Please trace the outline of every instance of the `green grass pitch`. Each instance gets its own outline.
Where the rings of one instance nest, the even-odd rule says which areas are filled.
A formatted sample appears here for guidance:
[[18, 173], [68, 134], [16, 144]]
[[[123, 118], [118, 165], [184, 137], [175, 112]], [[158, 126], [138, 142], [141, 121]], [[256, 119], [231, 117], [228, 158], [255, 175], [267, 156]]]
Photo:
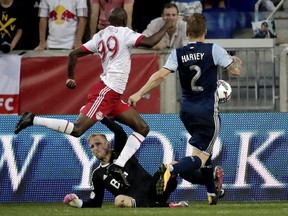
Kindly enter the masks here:
[[215, 206], [209, 206], [205, 201], [189, 201], [189, 207], [185, 208], [169, 209], [171, 208], [137, 208], [133, 209], [119, 208], [114, 207], [113, 203], [105, 203], [102, 208], [77, 209], [61, 203], [26, 203], [0, 204], [0, 216], [16, 216], [20, 215], [27, 216], [77, 216], [81, 215], [86, 216], [98, 216], [96, 215], [107, 216], [145, 216], [153, 215], [162, 216], [180, 216], [184, 215], [191, 216], [207, 215], [216, 216], [220, 215], [239, 216], [255, 216], [253, 215], [262, 216], [266, 215], [269, 216], [288, 216], [288, 201], [270, 202], [241, 202], [221, 201]]

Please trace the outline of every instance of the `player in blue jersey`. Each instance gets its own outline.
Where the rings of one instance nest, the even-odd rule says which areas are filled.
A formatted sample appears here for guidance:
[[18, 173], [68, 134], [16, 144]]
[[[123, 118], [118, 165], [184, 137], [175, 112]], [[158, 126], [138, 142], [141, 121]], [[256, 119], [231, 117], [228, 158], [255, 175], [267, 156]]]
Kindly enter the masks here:
[[219, 99], [217, 93], [217, 67], [221, 66], [227, 70], [231, 74], [236, 76], [240, 75], [242, 61], [236, 56], [230, 56], [225, 49], [214, 43], [205, 43], [205, 37], [207, 32], [206, 25], [206, 20], [203, 14], [195, 13], [187, 18], [187, 32], [189, 44], [181, 48], [175, 49], [172, 51], [165, 65], [151, 76], [145, 85], [136, 93], [130, 96], [128, 103], [135, 106], [142, 97], [153, 89], [159, 86], [162, 81], [171, 73], [178, 71], [182, 90], [182, 96], [180, 110], [180, 118], [191, 137], [188, 142], [193, 146], [193, 150], [190, 156], [183, 158], [173, 165], [161, 165], [160, 168], [163, 174], [163, 178], [157, 183], [162, 186], [164, 192], [170, 176], [188, 172], [206, 167], [206, 169], [201, 169], [202, 174], [208, 180], [206, 185], [209, 204], [213, 205], [217, 203], [217, 191], [213, 179], [213, 171], [211, 157], [214, 143], [218, 134], [220, 126], [220, 121], [218, 105]]

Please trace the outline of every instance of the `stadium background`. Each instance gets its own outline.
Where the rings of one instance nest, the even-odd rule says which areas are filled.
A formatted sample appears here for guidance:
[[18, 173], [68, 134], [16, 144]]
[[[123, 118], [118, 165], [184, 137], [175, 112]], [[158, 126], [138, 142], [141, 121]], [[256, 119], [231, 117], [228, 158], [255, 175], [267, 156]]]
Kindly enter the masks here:
[[[1, 123], [0, 142], [0, 168], [1, 176], [0, 180], [1, 188], [0, 203], [15, 202], [61, 202], [66, 193], [75, 193], [84, 199], [89, 197], [91, 172], [98, 164], [97, 160], [91, 156], [86, 139], [90, 133], [97, 131], [104, 132], [113, 143], [113, 135], [101, 123], [97, 124], [80, 138], [75, 138], [52, 131], [42, 127], [34, 127], [28, 128], [16, 136], [12, 133], [19, 116], [0, 116]], [[214, 148], [214, 155], [213, 160], [216, 165], [222, 166], [225, 172], [224, 181], [224, 187], [227, 193], [223, 200], [261, 201], [276, 200], [287, 200], [288, 187], [287, 182], [287, 113], [239, 113], [237, 114], [222, 114], [222, 128]], [[188, 155], [191, 149], [187, 141], [189, 137], [182, 125], [177, 114], [143, 114], [143, 117], [151, 127], [151, 131], [136, 155], [141, 163], [151, 174], [155, 172], [160, 164]], [[171, 200], [207, 200], [206, 189], [202, 186], [193, 185], [180, 179], [177, 189], [172, 195]], [[63, 118], [73, 121], [77, 115], [50, 116], [51, 117]], [[111, 195], [107, 192], [105, 200], [112, 201]], [[126, 132], [132, 132], [125, 127]]]
[[[222, 113], [222, 127], [214, 149], [214, 162], [225, 169], [224, 184], [227, 194], [223, 200], [244, 201], [259, 201], [280, 200], [284, 201], [288, 200], [287, 143], [287, 115], [288, 107], [287, 82], [287, 51], [282, 54], [287, 42], [287, 0], [283, 11], [274, 15], [278, 38], [271, 43], [267, 38], [257, 47], [241, 47], [249, 44], [248, 38], [252, 38], [251, 22], [259, 15], [259, 20], [266, 19], [270, 13], [255, 14], [253, 1], [248, 0], [242, 1], [228, 0], [226, 9], [237, 9], [207, 16], [209, 24], [207, 37], [211, 39], [219, 38], [230, 44], [230, 47], [224, 46], [244, 58], [242, 79], [232, 80], [228, 77], [224, 77], [234, 84], [233, 98], [229, 103], [222, 105], [221, 110], [233, 111], [241, 102], [242, 108], [235, 113]], [[97, 124], [82, 137], [78, 139], [39, 127], [29, 128], [16, 136], [12, 133], [19, 116], [2, 114], [7, 112], [3, 106], [2, 96], [0, 92], [0, 154], [0, 203], [27, 202], [62, 202], [63, 197], [68, 193], [74, 192], [84, 199], [89, 197], [91, 170], [99, 164], [91, 155], [85, 140], [90, 132], [102, 131], [113, 141], [113, 135], [102, 124]], [[67, 52], [59, 51], [46, 51], [36, 54], [31, 50], [12, 52], [23, 56], [21, 63], [21, 82], [19, 96], [14, 96], [18, 103], [11, 103], [14, 109], [10, 112], [19, 114], [26, 110], [50, 117], [63, 118], [74, 121], [81, 106], [85, 103], [87, 90], [99, 75], [95, 71], [101, 73], [97, 56], [90, 56], [81, 60], [77, 66], [86, 68], [81, 73], [77, 72], [77, 91], [68, 91], [63, 84], [66, 78]], [[152, 174], [161, 163], [182, 157], [189, 153], [188, 136], [179, 119], [177, 112], [179, 95], [175, 94], [175, 80], [169, 78], [164, 84], [164, 88], [158, 89], [141, 101], [136, 107], [151, 127], [151, 132], [136, 155], [145, 168]], [[123, 99], [139, 88], [151, 73], [162, 65], [166, 57], [158, 57], [169, 54], [169, 50], [147, 54], [142, 50], [140, 55], [132, 55], [132, 71], [130, 83]], [[179, 186], [170, 199], [207, 200], [206, 191], [203, 186], [192, 186], [184, 181], [179, 181]], [[38, 43], [38, 21], [33, 29], [30, 23], [29, 35], [26, 39], [26, 43]], [[111, 201], [112, 197], [108, 192], [105, 200]], [[240, 41], [229, 40], [231, 37], [244, 39]], [[249, 42], [258, 45], [261, 41], [254, 40]], [[31, 37], [30, 32], [36, 32], [36, 38]], [[49, 212], [42, 204], [40, 209]], [[3, 63], [0, 68], [2, 80]], [[242, 202], [241, 209], [246, 210]], [[219, 205], [223, 213], [223, 205]], [[261, 214], [260, 208], [256, 214]], [[285, 58], [279, 59], [280, 54]], [[265, 201], [265, 208], [269, 204]], [[129, 133], [129, 128], [124, 129]]]
[[[97, 124], [78, 139], [39, 127], [29, 128], [17, 135], [12, 134], [19, 116], [11, 115], [0, 115], [0, 160], [1, 184], [0, 203], [15, 202], [61, 202], [66, 193], [76, 193], [84, 199], [89, 197], [91, 171], [99, 164], [92, 156], [85, 140], [90, 133], [100, 131], [106, 134], [113, 143], [113, 135], [102, 124]], [[277, 200], [287, 200], [288, 189], [287, 156], [287, 113], [272, 112], [274, 113], [263, 112], [259, 113], [222, 113], [222, 127], [214, 149], [214, 163], [223, 167], [225, 171], [224, 184], [227, 194], [225, 200], [260, 201]], [[23, 58], [21, 64], [20, 101], [17, 108], [19, 113], [29, 110], [37, 114], [74, 121], [81, 106], [85, 103], [87, 91], [99, 76], [95, 71], [101, 73], [97, 56], [91, 56], [80, 61], [76, 72], [77, 88], [74, 92], [65, 88], [67, 56]], [[138, 104], [137, 109], [150, 126], [151, 132], [136, 155], [139, 159], [141, 164], [152, 174], [162, 162], [167, 163], [174, 159], [178, 159], [188, 154], [191, 150], [187, 141], [189, 137], [176, 113], [160, 114], [161, 105], [160, 100], [160, 88], [146, 97], [143, 102]], [[132, 55], [132, 71], [129, 86], [123, 98], [137, 90], [158, 67], [161, 63], [159, 53]], [[206, 190], [203, 186], [191, 185], [187, 182], [180, 180], [177, 190], [173, 193], [171, 199], [176, 200], [184, 199], [191, 200], [207, 200]], [[105, 201], [112, 201], [112, 196], [107, 192]], [[131, 132], [129, 128], [125, 127], [127, 134]]]

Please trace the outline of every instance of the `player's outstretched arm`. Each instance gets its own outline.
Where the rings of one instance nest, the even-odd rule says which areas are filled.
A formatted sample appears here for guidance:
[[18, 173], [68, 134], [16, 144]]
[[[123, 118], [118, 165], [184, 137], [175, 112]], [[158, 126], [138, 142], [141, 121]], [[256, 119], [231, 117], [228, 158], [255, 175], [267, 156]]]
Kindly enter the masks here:
[[233, 60], [233, 62], [226, 68], [231, 74], [235, 76], [239, 76], [240, 75], [242, 62], [240, 58], [236, 56], [231, 56], [231, 57]]
[[81, 47], [78, 48], [70, 52], [68, 60], [68, 79], [66, 81], [66, 87], [72, 89], [74, 89], [76, 87], [76, 83], [74, 79], [74, 72], [77, 61], [79, 57], [82, 57], [87, 55], [91, 53], [86, 50], [85, 50]]
[[173, 23], [172, 19], [166, 19], [165, 22], [165, 24], [161, 27], [159, 31], [152, 35], [148, 37], [145, 36], [140, 40], [139, 45], [141, 47], [151, 48], [158, 44], [163, 37], [167, 30], [173, 27]]
[[160, 85], [164, 80], [170, 72], [170, 70], [163, 68], [162, 68], [153, 74], [151, 76], [147, 82], [143, 86], [139, 91], [129, 97], [128, 102], [129, 105], [132, 106], [136, 106], [136, 103], [146, 94], [152, 90]]

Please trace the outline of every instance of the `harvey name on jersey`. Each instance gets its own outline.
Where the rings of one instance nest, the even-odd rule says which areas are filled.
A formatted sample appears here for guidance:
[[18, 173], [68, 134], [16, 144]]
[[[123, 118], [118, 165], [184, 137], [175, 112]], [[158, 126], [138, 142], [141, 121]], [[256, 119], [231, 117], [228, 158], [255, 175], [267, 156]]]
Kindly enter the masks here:
[[181, 58], [183, 63], [193, 60], [202, 60], [204, 56], [204, 53], [190, 53], [192, 54], [182, 55]]

